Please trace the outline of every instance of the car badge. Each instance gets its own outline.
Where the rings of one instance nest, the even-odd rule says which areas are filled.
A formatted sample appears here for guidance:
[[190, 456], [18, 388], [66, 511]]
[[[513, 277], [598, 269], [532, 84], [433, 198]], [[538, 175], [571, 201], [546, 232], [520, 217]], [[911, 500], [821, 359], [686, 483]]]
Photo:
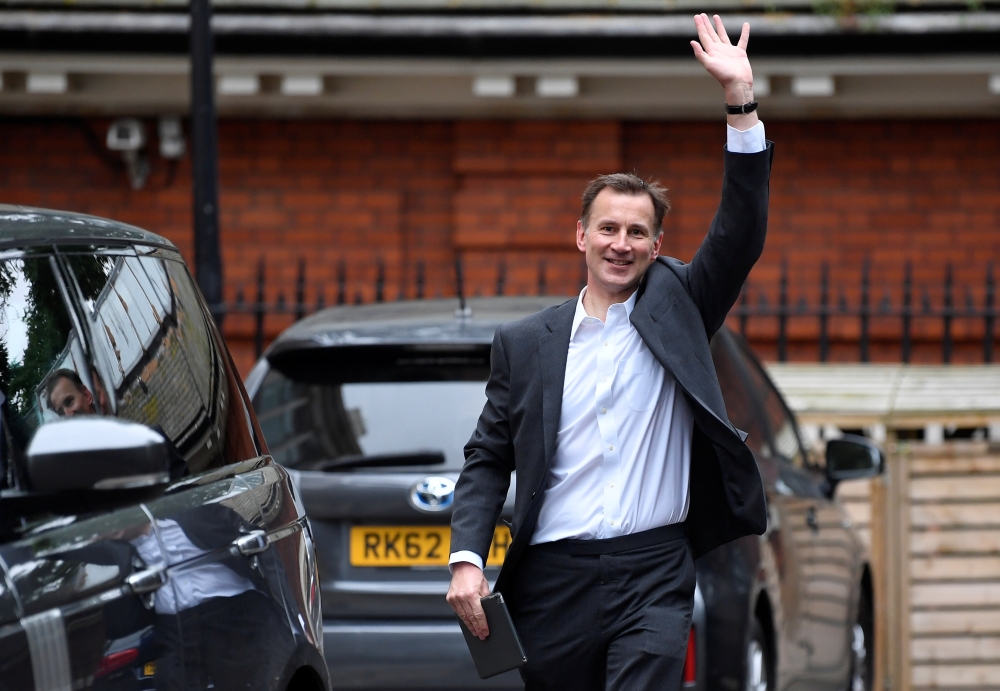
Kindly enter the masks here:
[[427, 512], [439, 512], [449, 509], [454, 501], [455, 482], [448, 478], [435, 476], [426, 478], [413, 486], [410, 493], [410, 503], [419, 510]]

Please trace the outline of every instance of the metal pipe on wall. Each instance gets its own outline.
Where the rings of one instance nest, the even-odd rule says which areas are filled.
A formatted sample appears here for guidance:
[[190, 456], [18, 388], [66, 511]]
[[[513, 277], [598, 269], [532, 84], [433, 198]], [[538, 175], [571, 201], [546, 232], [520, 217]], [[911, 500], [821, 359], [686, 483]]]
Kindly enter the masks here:
[[211, 25], [211, 0], [190, 0], [191, 23], [190, 32], [191, 71], [191, 122], [193, 165], [193, 207], [195, 266], [196, 280], [217, 322], [221, 324], [224, 315], [223, 300], [223, 278], [218, 219], [218, 147], [213, 75], [214, 41]]

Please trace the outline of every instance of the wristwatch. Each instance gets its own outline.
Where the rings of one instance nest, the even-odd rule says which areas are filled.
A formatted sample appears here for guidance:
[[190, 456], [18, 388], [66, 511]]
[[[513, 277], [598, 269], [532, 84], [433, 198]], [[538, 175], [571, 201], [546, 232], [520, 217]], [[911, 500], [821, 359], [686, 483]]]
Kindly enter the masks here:
[[742, 114], [747, 114], [756, 110], [758, 105], [758, 101], [751, 101], [741, 105], [731, 105], [727, 103], [725, 105], [726, 113], [735, 115]]

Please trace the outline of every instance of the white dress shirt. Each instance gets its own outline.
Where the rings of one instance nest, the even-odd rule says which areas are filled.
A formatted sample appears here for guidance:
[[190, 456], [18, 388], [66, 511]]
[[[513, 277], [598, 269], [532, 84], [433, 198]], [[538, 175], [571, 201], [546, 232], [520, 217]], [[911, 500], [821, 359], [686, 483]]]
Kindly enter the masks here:
[[650, 352], [629, 319], [637, 298], [634, 292], [626, 302], [610, 305], [605, 322], [586, 314], [583, 304], [586, 287], [578, 298], [569, 345], [557, 442], [547, 481], [544, 498], [531, 545], [568, 538], [597, 539], [614, 537], [683, 521], [687, 516], [689, 459], [693, 422], [691, 411], [675, 383]]
[[[543, 502], [530, 543], [536, 544], [568, 538], [603, 539], [647, 530], [686, 520], [689, 502], [689, 471], [693, 418], [686, 400], [675, 381], [653, 357], [628, 318], [636, 302], [635, 292], [627, 301], [609, 306], [606, 322], [587, 315], [583, 302], [586, 288], [579, 296], [571, 331], [556, 449], [549, 472]], [[734, 153], [757, 153], [766, 147], [762, 122], [743, 132], [728, 126], [727, 149]], [[449, 563], [464, 561], [483, 567], [482, 556], [470, 551], [452, 552]]]

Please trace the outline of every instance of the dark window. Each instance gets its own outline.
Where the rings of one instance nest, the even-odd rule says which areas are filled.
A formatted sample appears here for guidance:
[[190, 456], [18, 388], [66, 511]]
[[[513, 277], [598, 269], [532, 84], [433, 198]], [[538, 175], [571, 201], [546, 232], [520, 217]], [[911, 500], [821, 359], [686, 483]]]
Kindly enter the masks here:
[[58, 417], [54, 407], [87, 413], [94, 413], [94, 401], [85, 391], [94, 387], [82, 344], [60, 289], [54, 258], [47, 256], [38, 256], [0, 260], [0, 416], [0, 456], [4, 484], [9, 487], [22, 486], [18, 471], [19, 460], [39, 425]]
[[807, 463], [807, 459], [801, 447], [797, 425], [792, 415], [785, 405], [780, 395], [755, 358], [745, 353], [741, 353], [746, 369], [763, 404], [763, 410], [772, 435], [774, 448], [776, 454], [796, 467], [804, 467]]
[[97, 412], [148, 425], [163, 433], [192, 473], [252, 457], [255, 453], [244, 404], [202, 305], [199, 294], [187, 270], [174, 253], [160, 251], [139, 256], [123, 254], [63, 254], [79, 298], [92, 352]]
[[725, 334], [719, 334], [712, 340], [712, 354], [729, 419], [737, 428], [748, 433], [746, 443], [758, 459], [770, 458], [771, 454], [768, 432], [763, 426], [761, 417], [757, 408], [759, 404], [748, 387], [747, 376], [734, 357], [730, 344]]
[[485, 387], [489, 372], [489, 346], [476, 345], [443, 352], [411, 347], [338, 348], [288, 354], [269, 371], [254, 399], [259, 422], [274, 460], [291, 467], [328, 461], [347, 456], [442, 452], [446, 463], [431, 469], [458, 470], [465, 460], [463, 451], [486, 401]]

